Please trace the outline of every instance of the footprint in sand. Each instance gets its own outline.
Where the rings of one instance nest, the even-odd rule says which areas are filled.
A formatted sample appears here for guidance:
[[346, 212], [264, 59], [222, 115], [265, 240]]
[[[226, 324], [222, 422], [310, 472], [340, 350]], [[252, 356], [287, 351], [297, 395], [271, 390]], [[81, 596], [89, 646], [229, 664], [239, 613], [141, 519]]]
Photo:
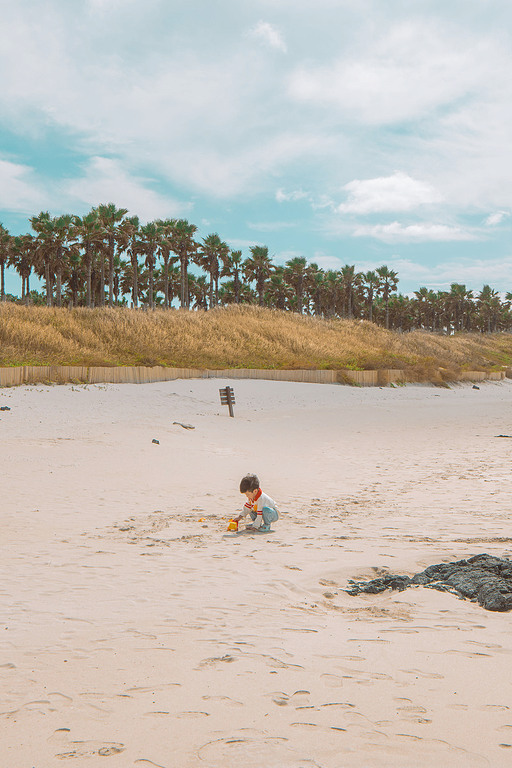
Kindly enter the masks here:
[[213, 696], [205, 695], [201, 698], [206, 701], [219, 701], [226, 705], [233, 706], [244, 706], [242, 702], [231, 698], [227, 696], [217, 695]]
[[64, 752], [56, 754], [55, 757], [59, 759], [73, 759], [83, 757], [90, 757], [99, 756], [106, 757], [121, 753], [125, 750], [124, 744], [118, 743], [109, 743], [88, 741], [84, 742], [79, 742], [71, 741], [66, 745], [68, 749]]
[[220, 663], [231, 663], [236, 661], [235, 657], [227, 653], [226, 655], [218, 657], [211, 657], [204, 659], [199, 663], [198, 667], [211, 666], [216, 666]]
[[207, 765], [242, 765], [246, 768], [262, 768], [262, 766], [279, 766], [279, 768], [321, 768], [316, 761], [303, 757], [299, 748], [295, 748], [286, 737], [272, 737], [263, 735], [245, 736], [234, 734], [229, 738], [224, 738], [208, 742], [199, 748], [196, 754], [201, 763]]
[[296, 708], [304, 708], [309, 701], [310, 692], [306, 690], [299, 690], [290, 695], [283, 692], [276, 692], [269, 694], [274, 704], [278, 706], [286, 706], [290, 704]]
[[50, 700], [36, 700], [25, 703], [26, 704], [22, 705], [22, 709], [39, 712], [45, 714], [56, 710], [51, 704]]
[[325, 673], [320, 676], [322, 680], [326, 687], [332, 688], [343, 687], [343, 679], [341, 676], [330, 673]]
[[509, 707], [505, 705], [486, 704], [479, 708], [483, 710], [500, 711], [506, 711], [510, 709]]
[[406, 706], [400, 707], [396, 710], [400, 715], [401, 719], [418, 723], [430, 723], [431, 720], [421, 716], [427, 713], [427, 710], [422, 706], [408, 705]]
[[432, 679], [444, 679], [444, 675], [438, 673], [430, 672], [426, 672], [421, 670], [415, 669], [410, 670], [399, 670], [403, 673], [413, 675], [417, 677]]
[[151, 687], [134, 687], [127, 689], [127, 693], [131, 694], [134, 693], [138, 694], [143, 693], [151, 693], [169, 688], [177, 687], [181, 687], [181, 683], [167, 683], [162, 685]]

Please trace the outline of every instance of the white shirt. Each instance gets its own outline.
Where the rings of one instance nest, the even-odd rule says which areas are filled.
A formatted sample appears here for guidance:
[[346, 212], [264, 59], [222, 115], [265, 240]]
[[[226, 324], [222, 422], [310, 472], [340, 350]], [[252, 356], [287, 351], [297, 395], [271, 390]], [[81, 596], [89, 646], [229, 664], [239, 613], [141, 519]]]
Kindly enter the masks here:
[[261, 491], [259, 495], [255, 498], [254, 502], [247, 501], [244, 505], [241, 515], [244, 517], [251, 512], [256, 512], [256, 518], [252, 523], [252, 527], [259, 528], [263, 523], [262, 513], [263, 507], [268, 507], [277, 510], [276, 502], [266, 494]]

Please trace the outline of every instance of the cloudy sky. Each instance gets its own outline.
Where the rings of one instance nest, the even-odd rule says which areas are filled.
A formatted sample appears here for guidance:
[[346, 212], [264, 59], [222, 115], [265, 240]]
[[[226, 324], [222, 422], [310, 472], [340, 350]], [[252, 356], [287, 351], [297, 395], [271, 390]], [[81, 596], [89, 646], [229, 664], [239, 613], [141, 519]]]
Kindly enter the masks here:
[[[0, 0], [0, 221], [13, 235], [30, 231], [29, 217], [42, 211], [83, 214], [101, 202], [114, 202], [146, 221], [161, 217], [184, 217], [197, 225], [200, 238], [214, 232], [247, 255], [252, 244], [267, 245], [276, 264], [300, 255], [326, 269], [351, 264], [364, 271], [385, 264], [399, 272], [399, 289], [406, 294], [422, 286], [445, 290], [453, 282], [463, 282], [477, 291], [487, 282], [499, 291], [512, 291], [512, 2], [506, 0], [199, 0]], [[19, 278], [11, 275], [6, 289], [19, 294]]]

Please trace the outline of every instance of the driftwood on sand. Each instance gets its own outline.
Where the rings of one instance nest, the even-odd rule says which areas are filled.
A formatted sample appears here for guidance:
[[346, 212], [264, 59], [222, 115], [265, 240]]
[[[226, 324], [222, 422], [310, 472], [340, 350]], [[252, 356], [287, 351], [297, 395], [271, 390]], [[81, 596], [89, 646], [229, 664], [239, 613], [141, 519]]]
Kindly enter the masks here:
[[350, 587], [344, 591], [351, 595], [366, 593], [376, 594], [389, 589], [401, 591], [409, 587], [423, 586], [453, 593], [462, 598], [477, 602], [485, 609], [493, 611], [512, 611], [512, 561], [485, 554], [479, 554], [469, 558], [450, 563], [443, 563], [430, 566], [412, 577], [396, 575], [391, 575], [375, 579], [367, 582], [349, 581]]

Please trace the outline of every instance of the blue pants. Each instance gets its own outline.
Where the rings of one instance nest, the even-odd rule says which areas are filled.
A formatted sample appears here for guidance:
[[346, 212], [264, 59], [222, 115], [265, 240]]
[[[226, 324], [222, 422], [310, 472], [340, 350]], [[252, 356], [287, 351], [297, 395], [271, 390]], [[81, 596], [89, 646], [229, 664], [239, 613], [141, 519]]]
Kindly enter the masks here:
[[[262, 512], [263, 522], [263, 526], [260, 530], [264, 527], [266, 530], [270, 529], [270, 524], [278, 519], [278, 513], [275, 509], [267, 507], [263, 507]], [[251, 518], [253, 521], [256, 519], [257, 515], [253, 510], [250, 514]]]

